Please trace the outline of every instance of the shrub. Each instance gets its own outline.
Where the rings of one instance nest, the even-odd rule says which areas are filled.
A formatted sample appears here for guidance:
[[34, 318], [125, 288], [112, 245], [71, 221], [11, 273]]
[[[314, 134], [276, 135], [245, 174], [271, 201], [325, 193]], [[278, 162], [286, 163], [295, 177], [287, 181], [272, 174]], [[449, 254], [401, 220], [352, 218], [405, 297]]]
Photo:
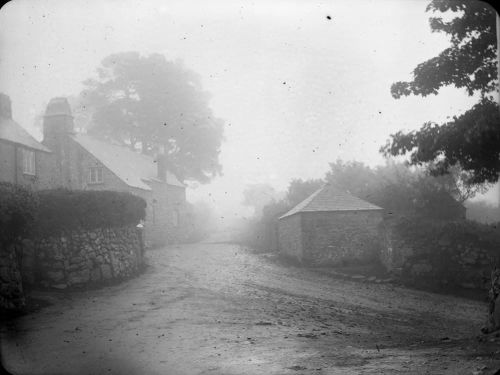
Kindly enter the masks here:
[[97, 228], [108, 228], [136, 224], [145, 217], [146, 202], [142, 198], [126, 192], [104, 191], [83, 191], [60, 189], [42, 191], [38, 192], [39, 204], [37, 215], [36, 234], [42, 236], [56, 235], [68, 231], [82, 229], [89, 230]]
[[279, 201], [273, 201], [264, 207], [260, 218], [254, 218], [249, 220], [244, 231], [240, 235], [238, 240], [243, 243], [261, 251], [278, 251], [278, 218], [290, 209], [290, 205], [283, 200]]
[[[498, 252], [500, 244], [500, 229], [492, 226], [465, 220], [443, 222], [438, 220], [430, 220], [419, 217], [401, 217], [384, 223], [391, 229], [393, 241], [391, 248], [397, 253], [401, 249], [411, 248], [411, 253], [403, 258], [402, 278], [418, 284], [458, 286], [464, 283], [472, 283], [477, 286], [481, 284], [481, 279], [489, 274], [493, 268], [500, 265], [500, 258]], [[415, 266], [423, 265], [430, 268], [423, 273], [414, 272]]]
[[398, 233], [401, 236], [411, 243], [420, 247], [430, 249], [439, 245], [439, 240], [456, 244], [470, 244], [495, 253], [500, 243], [500, 230], [492, 225], [483, 224], [468, 220], [446, 221], [431, 220], [420, 217], [412, 216], [401, 217], [388, 221]]
[[36, 213], [38, 201], [36, 196], [31, 190], [15, 185], [9, 183], [1, 182], [0, 185], [0, 246], [5, 246], [15, 241], [19, 237], [29, 235], [32, 228]]

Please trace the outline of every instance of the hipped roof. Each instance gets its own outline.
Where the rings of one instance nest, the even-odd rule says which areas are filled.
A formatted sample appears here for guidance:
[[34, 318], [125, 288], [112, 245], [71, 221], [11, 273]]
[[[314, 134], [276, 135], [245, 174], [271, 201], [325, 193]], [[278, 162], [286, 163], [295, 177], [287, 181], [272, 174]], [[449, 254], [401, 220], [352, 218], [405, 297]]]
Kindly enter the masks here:
[[330, 184], [326, 184], [279, 218], [280, 219], [302, 212], [322, 212], [345, 211], [355, 211], [378, 210], [382, 210], [382, 208], [365, 201], [350, 194], [337, 187]]
[[[145, 190], [152, 190], [148, 182], [159, 181], [157, 173], [157, 162], [153, 157], [135, 152], [124, 146], [117, 145], [102, 141], [96, 139], [87, 135], [81, 134], [71, 136], [76, 142], [90, 153], [119, 178], [129, 186]], [[181, 187], [185, 187], [185, 185], [179, 181], [175, 175], [168, 170], [166, 173], [166, 183], [170, 185]]]
[[51, 152], [49, 149], [39, 142], [32, 136], [22, 127], [16, 122], [13, 119], [0, 116], [0, 139], [8, 142], [16, 144], [35, 150], [46, 152]]

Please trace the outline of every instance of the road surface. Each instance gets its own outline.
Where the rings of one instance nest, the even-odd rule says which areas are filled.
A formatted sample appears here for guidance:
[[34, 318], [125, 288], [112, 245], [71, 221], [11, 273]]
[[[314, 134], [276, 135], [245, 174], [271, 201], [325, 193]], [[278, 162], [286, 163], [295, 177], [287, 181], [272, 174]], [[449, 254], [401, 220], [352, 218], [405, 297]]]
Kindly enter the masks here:
[[148, 251], [148, 268], [142, 275], [119, 285], [67, 294], [53, 292], [37, 293], [38, 298], [50, 301], [50, 305], [5, 325], [1, 332], [1, 347], [5, 366], [14, 374], [316, 374], [492, 374], [500, 367], [500, 346], [492, 336], [481, 342], [476, 338], [485, 318], [485, 303], [409, 289], [387, 283], [383, 284], [333, 277], [310, 270], [282, 264], [265, 254], [255, 254], [238, 245], [209, 243], [169, 247]]

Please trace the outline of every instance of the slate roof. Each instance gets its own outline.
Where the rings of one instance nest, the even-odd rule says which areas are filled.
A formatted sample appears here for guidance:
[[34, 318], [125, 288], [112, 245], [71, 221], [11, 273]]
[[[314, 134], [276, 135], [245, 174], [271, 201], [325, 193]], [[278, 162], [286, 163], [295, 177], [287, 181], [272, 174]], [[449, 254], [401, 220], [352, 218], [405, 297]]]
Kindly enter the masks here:
[[350, 194], [330, 184], [326, 184], [279, 218], [280, 219], [302, 212], [319, 212], [342, 211], [354, 211], [377, 210], [382, 210], [382, 208], [365, 201]]
[[[153, 157], [135, 152], [126, 147], [105, 142], [83, 134], [72, 135], [72, 137], [76, 142], [100, 161], [103, 165], [114, 173], [119, 178], [129, 186], [146, 190], [153, 190], [146, 182], [156, 181], [160, 181], [157, 176], [157, 167], [155, 159]], [[166, 176], [166, 183], [174, 186], [185, 187], [172, 172], [167, 171]]]
[[16, 122], [10, 118], [0, 117], [0, 139], [8, 142], [13, 143], [35, 150], [46, 152], [52, 152], [46, 147], [40, 143], [32, 136], [22, 127]]

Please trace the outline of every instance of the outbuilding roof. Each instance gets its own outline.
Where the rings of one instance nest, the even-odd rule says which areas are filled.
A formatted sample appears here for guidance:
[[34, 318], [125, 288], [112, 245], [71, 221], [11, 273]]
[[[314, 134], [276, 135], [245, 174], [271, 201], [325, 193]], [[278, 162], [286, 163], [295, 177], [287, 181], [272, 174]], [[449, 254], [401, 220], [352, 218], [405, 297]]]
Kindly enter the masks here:
[[302, 212], [319, 212], [342, 211], [355, 211], [378, 210], [382, 210], [382, 208], [360, 199], [341, 189], [330, 184], [326, 184], [279, 218], [280, 219]]
[[[119, 178], [129, 186], [145, 190], [153, 190], [146, 182], [156, 181], [160, 181], [157, 176], [157, 162], [153, 157], [132, 151], [127, 147], [98, 140], [90, 136], [83, 134], [72, 135], [72, 137], [76, 142], [96, 158]], [[172, 172], [167, 171], [166, 176], [166, 183], [170, 185], [181, 187], [185, 187]]]
[[13, 119], [0, 116], [0, 139], [8, 142], [16, 144], [35, 150], [46, 152], [51, 152], [49, 149], [39, 142], [32, 136], [21, 126], [16, 122]]

